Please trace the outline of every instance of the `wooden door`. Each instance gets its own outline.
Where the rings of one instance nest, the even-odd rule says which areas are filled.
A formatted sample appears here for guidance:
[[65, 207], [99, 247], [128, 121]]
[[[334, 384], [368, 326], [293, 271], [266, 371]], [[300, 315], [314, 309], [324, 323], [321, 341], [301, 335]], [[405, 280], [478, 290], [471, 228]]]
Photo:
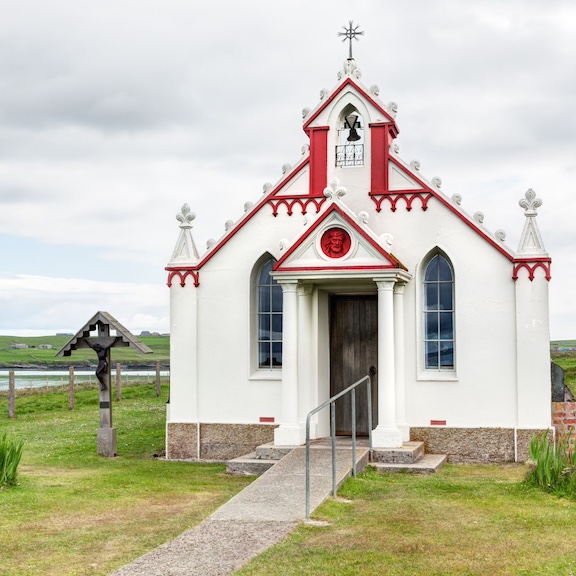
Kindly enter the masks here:
[[[334, 295], [331, 297], [330, 336], [331, 396], [335, 395], [371, 372], [372, 404], [372, 424], [373, 428], [377, 425], [377, 421], [378, 333], [378, 317], [377, 296], [343, 296]], [[351, 409], [351, 398], [348, 394], [336, 402], [336, 430], [338, 435], [351, 435], [352, 426]], [[360, 435], [368, 435], [368, 410], [366, 392], [366, 386], [362, 385], [356, 391], [356, 433]]]

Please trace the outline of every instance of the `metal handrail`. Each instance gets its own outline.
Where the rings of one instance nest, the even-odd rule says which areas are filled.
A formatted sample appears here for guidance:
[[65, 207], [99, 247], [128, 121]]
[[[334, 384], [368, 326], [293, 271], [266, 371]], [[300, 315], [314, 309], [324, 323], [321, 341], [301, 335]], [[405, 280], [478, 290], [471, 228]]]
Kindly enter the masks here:
[[353, 476], [356, 477], [356, 388], [362, 384], [367, 383], [368, 426], [369, 446], [370, 454], [372, 451], [372, 410], [371, 387], [371, 379], [368, 374], [344, 390], [329, 399], [308, 413], [306, 420], [306, 506], [305, 517], [307, 521], [310, 519], [310, 425], [311, 417], [330, 404], [331, 451], [332, 467], [332, 495], [336, 497], [336, 472], [335, 441], [336, 430], [335, 423], [335, 401], [349, 393], [351, 394], [352, 443], [352, 466]]

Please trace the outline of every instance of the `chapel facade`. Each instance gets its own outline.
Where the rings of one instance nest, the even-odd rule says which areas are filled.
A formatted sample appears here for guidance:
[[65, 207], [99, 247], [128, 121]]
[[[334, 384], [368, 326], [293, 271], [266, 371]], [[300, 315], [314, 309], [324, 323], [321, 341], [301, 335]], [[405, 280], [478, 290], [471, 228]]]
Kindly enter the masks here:
[[[442, 191], [440, 179], [423, 176], [418, 161], [406, 162], [400, 157], [397, 145], [396, 104], [380, 102], [378, 86], [364, 87], [354, 59], [348, 58], [333, 90], [323, 90], [315, 110], [304, 109], [303, 129], [310, 141], [295, 165], [284, 165], [282, 178], [274, 185], [267, 184], [258, 202], [246, 204], [244, 214], [235, 222], [227, 222], [224, 237], [208, 243], [205, 254], [199, 255], [191, 233], [194, 215], [186, 204], [179, 215], [180, 235], [167, 269], [171, 303], [171, 386], [167, 417], [167, 458], [221, 460], [240, 456], [269, 441], [281, 446], [301, 445], [305, 439], [305, 419], [311, 410], [367, 374], [371, 376], [371, 406], [363, 394], [358, 393], [355, 428], [358, 434], [367, 434], [370, 414], [373, 445], [377, 448], [395, 448], [410, 440], [423, 440], [428, 451], [446, 453], [455, 461], [517, 461], [525, 459], [530, 436], [551, 426], [548, 296], [551, 260], [545, 249], [536, 221], [540, 201], [530, 189], [519, 203], [524, 210], [524, 228], [517, 251], [506, 245], [504, 232], [485, 229], [482, 213], [466, 214], [458, 194], [449, 197]], [[350, 400], [343, 400], [336, 408], [336, 433], [351, 435]], [[329, 436], [329, 412], [324, 410], [312, 419], [311, 438]]]

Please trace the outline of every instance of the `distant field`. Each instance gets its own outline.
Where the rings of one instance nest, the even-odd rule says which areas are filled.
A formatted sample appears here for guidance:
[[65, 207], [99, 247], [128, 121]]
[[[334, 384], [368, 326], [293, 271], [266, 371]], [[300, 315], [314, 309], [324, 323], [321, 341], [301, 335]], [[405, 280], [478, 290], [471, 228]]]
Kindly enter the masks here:
[[[62, 368], [92, 365], [97, 363], [96, 355], [91, 349], [74, 351], [70, 357], [56, 358], [56, 354], [69, 340], [70, 336], [50, 336], [28, 337], [0, 336], [0, 368], [4, 368], [32, 366], [42, 366], [48, 368]], [[160, 361], [164, 367], [169, 365], [169, 353], [170, 341], [169, 337], [142, 336], [138, 338], [152, 350], [152, 354], [140, 354], [131, 348], [115, 348], [112, 352], [112, 362], [119, 362], [125, 366], [136, 365], [154, 365], [156, 361]], [[22, 349], [12, 348], [12, 344], [27, 344], [29, 348]], [[40, 349], [39, 345], [51, 345], [53, 349]]]
[[[70, 337], [62, 336], [20, 337], [6, 336], [0, 336], [0, 369], [25, 366], [42, 366], [48, 368], [66, 368], [70, 366], [78, 367], [96, 364], [96, 354], [90, 350], [82, 350], [74, 352], [72, 356], [65, 358], [56, 358], [56, 354], [68, 341]], [[143, 355], [130, 348], [115, 348], [112, 353], [112, 362], [119, 362], [125, 366], [146, 365], [154, 365], [156, 361], [160, 361], [164, 367], [169, 366], [169, 359], [170, 337], [143, 336], [139, 337], [141, 341], [153, 350], [153, 354]], [[576, 395], [576, 349], [566, 351], [551, 351], [552, 359], [565, 370], [566, 383]], [[551, 341], [551, 348], [558, 347], [576, 347], [576, 340]], [[31, 348], [23, 349], [15, 349], [10, 346], [16, 343], [27, 344]], [[38, 349], [41, 344], [53, 345], [52, 349]]]

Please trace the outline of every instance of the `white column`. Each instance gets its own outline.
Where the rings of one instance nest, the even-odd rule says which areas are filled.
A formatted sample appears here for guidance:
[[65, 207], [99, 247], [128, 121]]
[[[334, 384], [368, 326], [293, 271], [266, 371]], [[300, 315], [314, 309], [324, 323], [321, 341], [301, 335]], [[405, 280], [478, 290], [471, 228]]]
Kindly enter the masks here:
[[[314, 362], [315, 358], [313, 341], [314, 321], [313, 323], [312, 285], [299, 285], [298, 290], [298, 420], [301, 427], [305, 428], [306, 416], [318, 403], [317, 384], [314, 374]], [[316, 438], [316, 420], [311, 423], [311, 438]]]
[[521, 270], [515, 284], [516, 309], [517, 357], [517, 427], [525, 429], [542, 429], [551, 426], [550, 398], [551, 382], [550, 365], [548, 295], [548, 283], [542, 270], [538, 269], [532, 282], [525, 270]]
[[396, 416], [396, 423], [402, 434], [403, 441], [410, 441], [410, 431], [406, 417], [405, 369], [405, 360], [404, 351], [405, 347], [404, 320], [404, 283], [396, 283], [394, 289], [394, 344], [395, 360], [394, 364], [395, 368]]
[[281, 424], [274, 432], [274, 445], [299, 445], [304, 442], [303, 435], [298, 422], [298, 306], [297, 281], [280, 282], [283, 290], [283, 344], [282, 365]]
[[378, 291], [378, 413], [379, 424], [372, 434], [373, 448], [397, 448], [402, 446], [402, 434], [396, 423], [396, 402], [395, 385], [394, 320], [393, 292], [395, 280], [376, 280]]
[[198, 347], [197, 302], [199, 288], [195, 287], [191, 276], [187, 276], [185, 282], [185, 286], [181, 286], [178, 277], [174, 278], [170, 290], [170, 376], [171, 384], [167, 418], [168, 422], [198, 422], [200, 415], [198, 409]]

